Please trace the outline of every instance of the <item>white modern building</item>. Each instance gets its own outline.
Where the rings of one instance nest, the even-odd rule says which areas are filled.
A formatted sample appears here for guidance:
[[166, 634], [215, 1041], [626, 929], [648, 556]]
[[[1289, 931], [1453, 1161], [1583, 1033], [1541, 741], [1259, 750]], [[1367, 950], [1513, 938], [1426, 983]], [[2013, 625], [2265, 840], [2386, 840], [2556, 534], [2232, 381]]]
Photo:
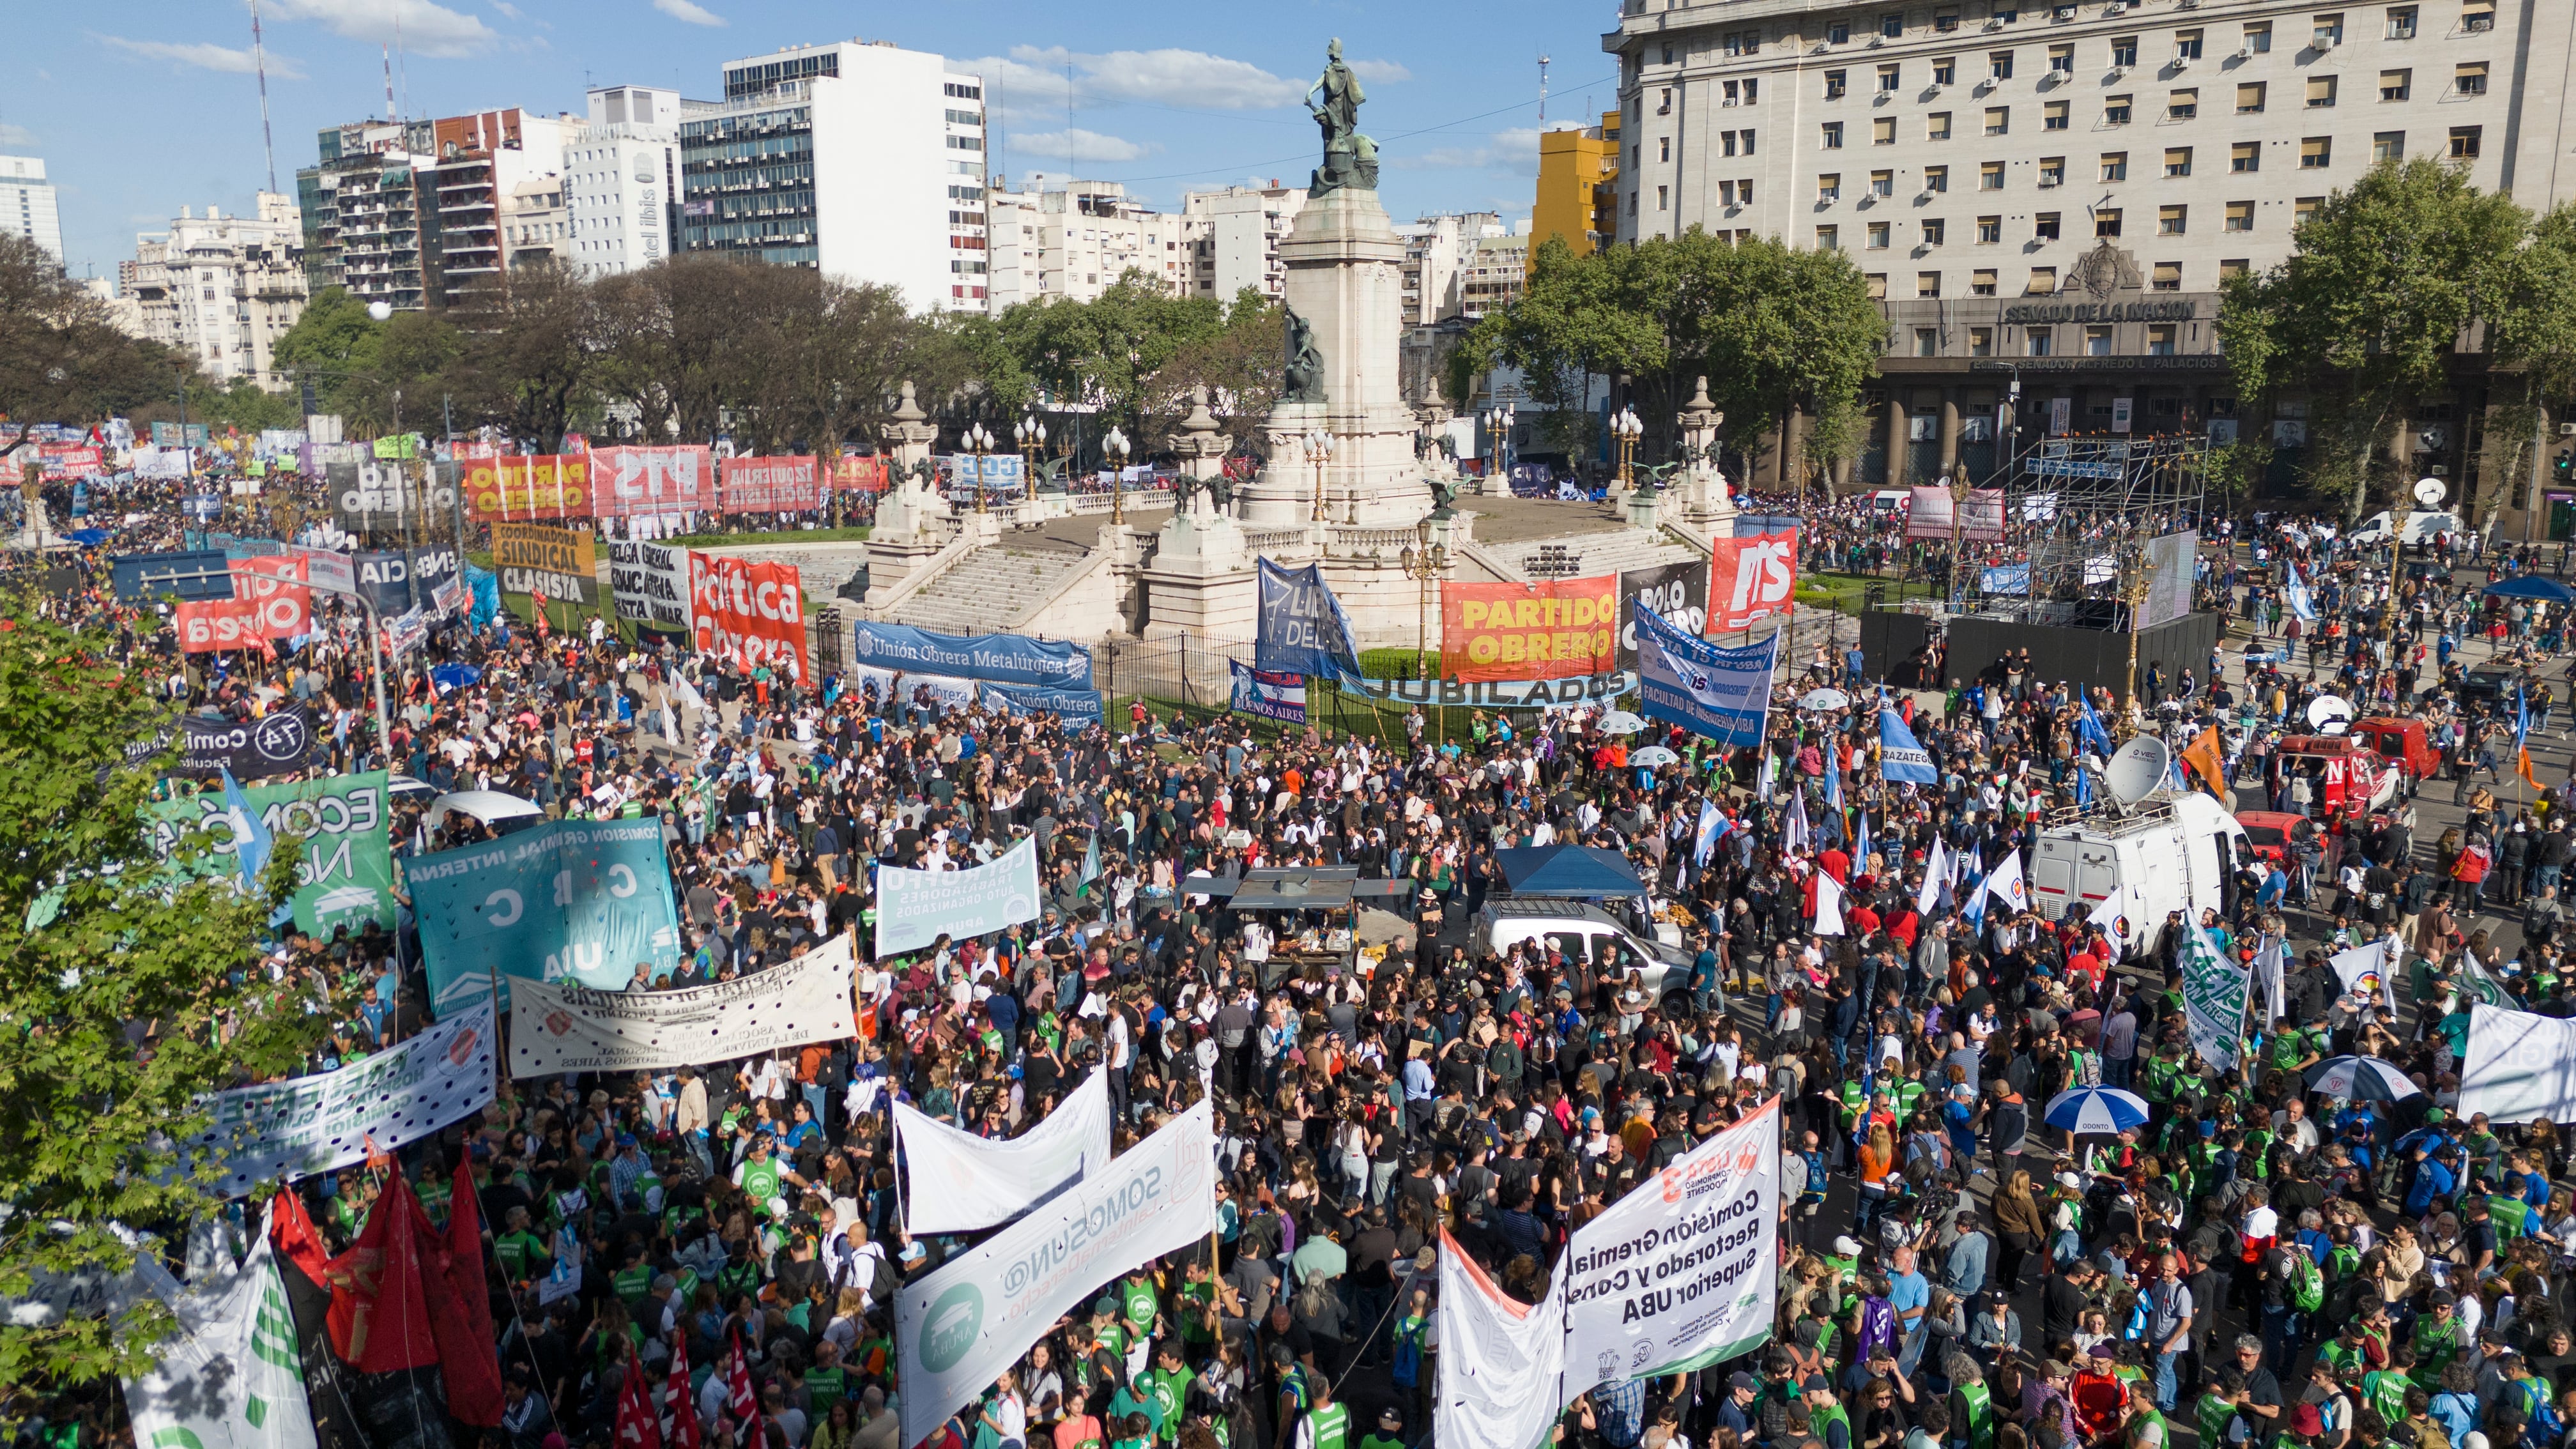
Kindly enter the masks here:
[[722, 103], [682, 118], [682, 250], [740, 252], [778, 263], [814, 267], [839, 280], [896, 286], [912, 309], [985, 310], [989, 296], [985, 218], [985, 113], [981, 78], [954, 72], [941, 56], [855, 40], [792, 48], [724, 64]]
[[713, 104], [683, 100], [678, 91], [631, 85], [592, 89], [588, 94], [588, 129], [567, 147], [564, 163], [568, 245], [563, 257], [592, 277], [652, 266], [677, 251], [677, 223], [681, 195], [679, 131], [683, 116], [717, 111]]
[[1184, 217], [1150, 210], [1129, 196], [1119, 183], [1073, 180], [1049, 189], [1050, 177], [1031, 172], [1018, 192], [998, 185], [987, 194], [991, 308], [997, 312], [1017, 303], [1065, 297], [1081, 302], [1096, 299], [1131, 269], [1142, 273], [1175, 295], [1185, 295], [1191, 268], [1184, 249]]
[[1480, 240], [1509, 234], [1496, 212], [1476, 213], [1427, 215], [1394, 228], [1406, 243], [1401, 286], [1406, 326], [1428, 325], [1459, 311], [1458, 274]]
[[58, 259], [63, 255], [56, 191], [47, 176], [44, 160], [32, 157], [0, 155], [0, 232], [12, 233], [31, 239]]
[[139, 235], [134, 259], [120, 263], [115, 315], [125, 330], [191, 356], [205, 375], [221, 385], [245, 378], [275, 390], [287, 386], [288, 379], [273, 370], [273, 345], [300, 317], [309, 293], [303, 261], [303, 229], [296, 198], [282, 193], [259, 193], [257, 216], [227, 216], [211, 205], [201, 217], [186, 207], [166, 232]]
[[1191, 251], [1186, 293], [1229, 302], [1247, 286], [1271, 298], [1281, 297], [1286, 268], [1277, 254], [1307, 196], [1304, 188], [1280, 186], [1275, 179], [1267, 187], [1231, 186], [1222, 190], [1185, 193], [1181, 210]]

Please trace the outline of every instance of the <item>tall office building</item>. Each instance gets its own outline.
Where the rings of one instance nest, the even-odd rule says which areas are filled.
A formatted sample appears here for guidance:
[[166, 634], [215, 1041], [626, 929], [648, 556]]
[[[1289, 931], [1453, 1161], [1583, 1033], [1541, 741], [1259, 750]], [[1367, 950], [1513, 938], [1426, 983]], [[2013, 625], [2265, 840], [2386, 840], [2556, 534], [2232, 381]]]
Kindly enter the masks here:
[[62, 256], [62, 241], [55, 189], [48, 179], [44, 160], [31, 157], [0, 155], [0, 231], [24, 236], [41, 246], [59, 260]]
[[943, 58], [878, 42], [846, 41], [787, 49], [725, 64], [722, 103], [681, 119], [683, 250], [741, 253], [784, 264], [814, 267], [837, 279], [895, 286], [912, 309], [985, 310], [988, 299], [985, 210], [985, 113], [981, 78], [954, 72]]
[[569, 234], [568, 260], [593, 277], [653, 266], [677, 250], [681, 189], [679, 131], [684, 114], [713, 113], [718, 106], [685, 100], [676, 91], [640, 86], [595, 87], [588, 94], [588, 130], [567, 148], [565, 163]]
[[[1952, 0], [1678, 7], [1661, 0], [1625, 0], [1619, 28], [1603, 39], [1621, 66], [1616, 236], [1629, 241], [1694, 227], [1851, 252], [1892, 322], [1865, 482], [1924, 482], [1963, 461], [1980, 478], [1999, 463], [1996, 429], [2236, 433], [2238, 408], [2214, 335], [2222, 279], [2290, 256], [2294, 224], [2380, 159], [2431, 156], [2538, 211], [2576, 194], [2576, 115], [2564, 108], [2576, 12], [2565, 0], [2404, 0], [2342, 5], [2263, 0]], [[2425, 469], [2471, 483], [2470, 427], [2430, 428]], [[2272, 417], [2276, 441], [2304, 437], [2294, 418]], [[2022, 413], [1998, 413], [2018, 376]]]
[[296, 199], [283, 193], [259, 193], [256, 216], [226, 216], [212, 206], [200, 217], [186, 207], [166, 232], [138, 236], [135, 257], [120, 263], [116, 313], [122, 326], [132, 334], [165, 344], [195, 360], [203, 373], [220, 384], [244, 378], [273, 389], [286, 387], [289, 379], [273, 370], [273, 343], [299, 320], [309, 292], [303, 262], [303, 234]]

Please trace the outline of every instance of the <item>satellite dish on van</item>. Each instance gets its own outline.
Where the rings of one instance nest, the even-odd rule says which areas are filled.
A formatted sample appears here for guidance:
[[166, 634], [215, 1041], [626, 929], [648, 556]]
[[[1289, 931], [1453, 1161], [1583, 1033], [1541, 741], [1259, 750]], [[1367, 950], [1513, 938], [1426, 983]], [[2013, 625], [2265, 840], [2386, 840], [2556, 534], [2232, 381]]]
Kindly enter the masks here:
[[2355, 716], [2353, 705], [2341, 698], [2331, 695], [2322, 695], [2311, 702], [2306, 711], [2306, 716], [2311, 727], [2319, 733], [2329, 735], [2341, 734], [2349, 729]]
[[2446, 485], [2438, 478], [2426, 477], [2417, 481], [2412, 490], [2413, 496], [2426, 509], [2438, 507], [2444, 500], [2447, 494]]
[[2151, 735], [2140, 735], [2122, 746], [2115, 754], [2102, 774], [2104, 789], [2118, 805], [2127, 806], [2145, 798], [2166, 782], [2171, 768], [2172, 751], [2164, 741]]

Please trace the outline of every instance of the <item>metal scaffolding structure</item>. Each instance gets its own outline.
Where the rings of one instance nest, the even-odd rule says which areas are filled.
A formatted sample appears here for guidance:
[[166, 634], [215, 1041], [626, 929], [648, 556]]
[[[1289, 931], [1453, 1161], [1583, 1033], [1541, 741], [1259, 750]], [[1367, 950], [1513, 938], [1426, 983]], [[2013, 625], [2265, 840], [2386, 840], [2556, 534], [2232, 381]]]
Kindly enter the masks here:
[[2017, 458], [2006, 486], [2007, 541], [1988, 548], [1989, 563], [1970, 565], [1970, 612], [2027, 623], [2126, 630], [2130, 587], [2139, 576], [2149, 540], [2197, 526], [2205, 516], [2209, 446], [2205, 436], [2047, 438]]

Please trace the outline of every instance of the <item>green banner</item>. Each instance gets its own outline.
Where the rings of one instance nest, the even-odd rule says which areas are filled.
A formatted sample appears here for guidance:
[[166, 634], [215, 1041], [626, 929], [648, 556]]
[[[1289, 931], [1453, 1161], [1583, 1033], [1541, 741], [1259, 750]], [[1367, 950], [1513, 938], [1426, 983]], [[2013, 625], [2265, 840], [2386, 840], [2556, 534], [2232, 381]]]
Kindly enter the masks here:
[[2224, 957], [2204, 929], [2194, 926], [2186, 933], [2183, 967], [2183, 991], [2188, 1037], [2198, 1055], [2223, 1074], [2235, 1071], [2240, 1059], [2240, 1038], [2249, 989], [2249, 971]]
[[[299, 871], [302, 883], [291, 899], [297, 929], [326, 939], [334, 928], [345, 924], [355, 933], [372, 919], [392, 931], [397, 920], [388, 825], [388, 774], [377, 771], [298, 783], [244, 787], [244, 794], [275, 840], [306, 837]], [[149, 807], [157, 847], [165, 857], [174, 851], [183, 832], [202, 827], [216, 832], [216, 853], [200, 869], [234, 871], [236, 842], [225, 816], [222, 790], [211, 787], [191, 797], [157, 803]]]

